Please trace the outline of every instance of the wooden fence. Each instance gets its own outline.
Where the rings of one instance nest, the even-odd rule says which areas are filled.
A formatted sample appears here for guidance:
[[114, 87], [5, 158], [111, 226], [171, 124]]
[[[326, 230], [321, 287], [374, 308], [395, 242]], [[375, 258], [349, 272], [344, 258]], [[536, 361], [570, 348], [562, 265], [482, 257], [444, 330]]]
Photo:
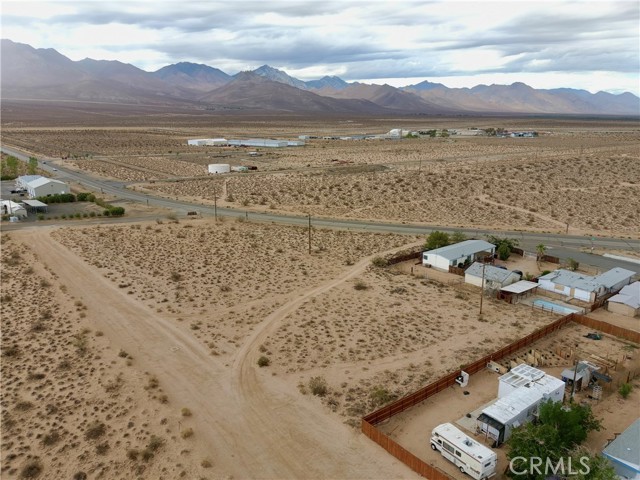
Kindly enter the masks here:
[[[453, 480], [448, 475], [417, 457], [375, 427], [379, 423], [397, 414], [422, 402], [428, 398], [453, 385], [460, 372], [456, 370], [430, 384], [367, 415], [361, 419], [361, 429], [364, 434], [378, 444], [392, 455], [429, 480]], [[640, 343], [640, 332], [629, 330], [578, 314], [573, 313], [560, 318], [548, 325], [537, 330], [517, 341], [481, 358], [470, 364], [466, 365], [461, 369], [471, 375], [484, 370], [489, 362], [502, 359], [562, 328], [570, 322], [575, 322], [635, 343]]]
[[561, 263], [560, 262], [560, 259], [557, 257], [549, 255], [544, 255], [541, 257], [541, 261], [557, 264]]
[[421, 259], [422, 255], [422, 248], [419, 249], [421, 250], [404, 253], [401, 253], [390, 257], [386, 259], [388, 265], [392, 265], [413, 259]]

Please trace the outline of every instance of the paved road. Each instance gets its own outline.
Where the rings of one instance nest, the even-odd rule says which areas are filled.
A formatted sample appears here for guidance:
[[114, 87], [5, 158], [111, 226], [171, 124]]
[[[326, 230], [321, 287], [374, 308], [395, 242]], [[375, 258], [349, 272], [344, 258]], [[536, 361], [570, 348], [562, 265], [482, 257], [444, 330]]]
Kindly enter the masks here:
[[[594, 237], [545, 233], [431, 226], [415, 224], [383, 222], [375, 222], [323, 217], [312, 217], [312, 226], [318, 227], [418, 235], [427, 235], [435, 230], [454, 232], [462, 232], [472, 237], [481, 238], [487, 235], [505, 236], [518, 239], [519, 243], [525, 250], [534, 252], [537, 244], [544, 244], [548, 249], [548, 253], [564, 260], [570, 257], [581, 263], [592, 265], [603, 270], [619, 266], [640, 273], [640, 265], [581, 252], [582, 249], [598, 248], [624, 250], [640, 253], [640, 240], [608, 237]], [[201, 215], [212, 216], [216, 213], [221, 216], [242, 217], [255, 221], [303, 226], [307, 226], [309, 221], [308, 216], [278, 214], [267, 211], [263, 212], [247, 211], [241, 209], [210, 206], [159, 197], [127, 189], [127, 183], [115, 180], [102, 180], [85, 173], [75, 171], [49, 163], [43, 164], [41, 160], [40, 167], [62, 181], [74, 181], [94, 190], [113, 195], [121, 199], [165, 208], [184, 215], [189, 211], [198, 211]], [[29, 152], [23, 152], [14, 148], [1, 146], [2, 151], [25, 161], [29, 159]]]

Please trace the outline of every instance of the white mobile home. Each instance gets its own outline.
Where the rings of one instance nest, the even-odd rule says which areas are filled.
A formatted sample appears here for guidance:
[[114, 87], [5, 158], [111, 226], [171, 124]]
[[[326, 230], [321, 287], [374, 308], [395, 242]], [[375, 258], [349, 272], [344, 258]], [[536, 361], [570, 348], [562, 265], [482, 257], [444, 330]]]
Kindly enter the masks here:
[[561, 380], [523, 363], [501, 377], [499, 384], [499, 393], [497, 401], [483, 410], [477, 420], [479, 430], [486, 436], [493, 439], [497, 445], [504, 443], [510, 436], [513, 429], [532, 420], [537, 415], [539, 406], [542, 401], [549, 400], [556, 402], [564, 400], [565, 383]]
[[493, 289], [498, 290], [504, 287], [512, 284], [520, 280], [520, 274], [509, 270], [496, 267], [492, 265], [486, 265], [475, 261], [465, 272], [465, 282], [474, 285], [482, 287], [484, 277], [484, 285], [489, 289]]
[[480, 480], [492, 477], [496, 474], [497, 459], [497, 455], [489, 448], [472, 439], [450, 423], [445, 423], [437, 426], [433, 429], [430, 440], [431, 448], [435, 451], [440, 451], [445, 458], [455, 464], [462, 473], [466, 473], [476, 480]]
[[207, 139], [188, 139], [188, 146], [224, 146], [228, 144], [227, 140], [223, 138], [211, 138]]
[[448, 272], [449, 266], [457, 266], [461, 264], [469, 263], [487, 256], [492, 256], [495, 252], [495, 245], [482, 240], [467, 240], [465, 241], [428, 251], [423, 252], [422, 265], [429, 266]]
[[598, 297], [607, 293], [619, 291], [624, 285], [628, 285], [636, 272], [617, 267], [595, 277], [566, 270], [560, 269], [543, 276], [539, 278], [539, 286], [544, 290], [571, 298], [575, 298], [587, 302], [594, 302]]

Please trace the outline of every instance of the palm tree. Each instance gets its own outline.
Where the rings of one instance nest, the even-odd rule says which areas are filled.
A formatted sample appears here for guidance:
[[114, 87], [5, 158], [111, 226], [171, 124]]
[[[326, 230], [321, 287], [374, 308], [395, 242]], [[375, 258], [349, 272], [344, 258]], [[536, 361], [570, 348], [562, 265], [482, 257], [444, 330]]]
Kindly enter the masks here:
[[536, 247], [537, 258], [537, 262], [540, 262], [545, 254], [546, 252], [546, 248], [544, 244], [538, 244]]

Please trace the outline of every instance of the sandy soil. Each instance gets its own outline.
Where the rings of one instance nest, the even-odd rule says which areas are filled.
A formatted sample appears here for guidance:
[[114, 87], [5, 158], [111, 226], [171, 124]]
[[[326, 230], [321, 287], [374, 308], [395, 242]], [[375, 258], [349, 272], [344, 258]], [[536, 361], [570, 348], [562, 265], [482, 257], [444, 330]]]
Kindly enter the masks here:
[[[577, 357], [596, 362], [592, 355], [606, 356], [611, 360], [619, 360], [617, 369], [610, 368], [607, 373], [613, 377], [613, 382], [603, 389], [603, 398], [599, 403], [588, 399], [589, 389], [576, 393], [575, 400], [592, 404], [595, 415], [603, 421], [603, 430], [591, 433], [584, 445], [598, 453], [609, 438], [613, 438], [613, 432], [619, 432], [637, 418], [638, 392], [640, 388], [640, 375], [634, 381], [634, 394], [624, 401], [617, 393], [617, 385], [626, 380], [628, 372], [639, 373], [640, 359], [637, 348], [629, 348], [628, 343], [607, 335], [600, 341], [585, 340], [583, 336], [591, 331], [586, 327], [573, 324], [531, 346], [547, 358], [545, 365], [539, 368], [558, 378], [564, 368], [570, 368]], [[431, 430], [441, 423], [450, 422], [455, 424], [461, 418], [495, 399], [497, 395], [498, 375], [487, 370], [471, 377], [469, 385], [463, 389], [456, 385], [428, 399], [419, 405], [384, 422], [379, 428], [417, 456], [443, 470], [455, 478], [459, 475], [455, 466], [442, 457], [440, 453], [432, 451], [428, 443]], [[507, 465], [507, 447], [503, 446], [495, 450], [498, 455], [498, 478], [507, 478], [501, 475]], [[526, 350], [500, 362], [507, 367], [512, 359], [525, 356]], [[468, 430], [467, 434], [484, 443], [484, 437]], [[577, 347], [577, 356], [572, 356]], [[470, 392], [465, 396], [464, 391]]]

